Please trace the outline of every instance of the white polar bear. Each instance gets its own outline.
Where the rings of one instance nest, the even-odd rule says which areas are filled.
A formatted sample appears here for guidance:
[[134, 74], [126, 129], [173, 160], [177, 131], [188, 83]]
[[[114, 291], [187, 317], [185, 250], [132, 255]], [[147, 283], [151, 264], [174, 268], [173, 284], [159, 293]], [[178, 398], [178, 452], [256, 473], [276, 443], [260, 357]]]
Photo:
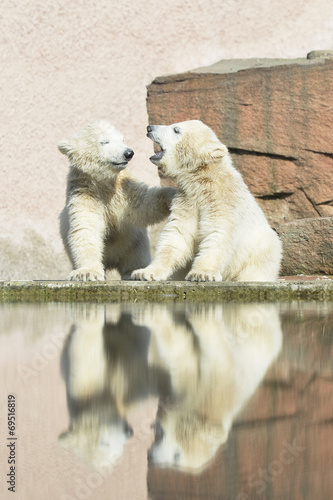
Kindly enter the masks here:
[[149, 159], [177, 182], [178, 190], [173, 202], [169, 219], [159, 239], [155, 257], [148, 267], [134, 271], [131, 277], [142, 280], [164, 280], [169, 278], [174, 272], [192, 262], [192, 266], [185, 279], [193, 281], [271, 281], [278, 277], [281, 258], [281, 243], [276, 233], [269, 225], [261, 209], [245, 184], [240, 173], [233, 167], [231, 158], [226, 147], [218, 139], [212, 130], [200, 121], [194, 120], [166, 126], [148, 125], [148, 135], [161, 149]]
[[91, 123], [75, 136], [58, 144], [59, 150], [69, 158], [70, 168], [68, 178], [66, 206], [60, 217], [60, 230], [65, 246], [73, 265], [73, 270], [67, 279], [74, 280], [105, 280], [105, 269], [117, 269], [123, 279], [129, 279], [134, 268], [147, 266], [150, 262], [150, 247], [146, 226], [159, 222], [167, 217], [175, 188], [151, 188], [135, 179], [125, 168], [135, 153], [126, 146], [122, 134], [111, 124], [103, 119]]
[[[129, 424], [125, 413], [121, 411], [121, 406], [116, 399], [112, 385], [114, 376], [109, 378], [110, 364], [106, 353], [104, 328], [106, 315], [105, 306], [97, 304], [86, 304], [72, 311], [75, 315], [75, 320], [64, 346], [61, 361], [63, 375], [66, 383], [67, 401], [70, 418], [70, 427], [58, 437], [61, 446], [74, 452], [99, 471], [109, 472], [123, 454], [127, 442], [133, 434], [133, 430]], [[110, 305], [115, 317], [118, 313], [116, 305]]]
[[151, 344], [155, 341], [155, 357], [169, 374], [171, 387], [166, 397], [161, 393], [155, 425], [155, 440], [148, 453], [148, 462], [154, 466], [169, 467], [189, 472], [198, 473], [208, 466], [216, 456], [218, 450], [227, 440], [234, 421], [257, 388], [269, 367], [280, 351], [282, 343], [282, 333], [280, 324], [278, 307], [273, 304], [178, 304], [177, 309], [168, 310], [166, 305], [155, 305], [150, 312], [147, 306], [142, 316], [143, 324], [151, 327]]

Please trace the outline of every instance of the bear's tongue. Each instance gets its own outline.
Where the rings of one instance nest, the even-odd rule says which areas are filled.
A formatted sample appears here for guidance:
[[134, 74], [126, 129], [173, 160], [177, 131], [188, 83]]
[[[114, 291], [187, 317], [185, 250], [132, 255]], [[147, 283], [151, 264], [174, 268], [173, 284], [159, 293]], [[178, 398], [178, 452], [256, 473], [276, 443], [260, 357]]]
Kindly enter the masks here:
[[161, 151], [157, 151], [154, 155], [150, 157], [150, 161], [153, 163], [159, 162], [163, 156], [164, 152], [163, 150], [159, 150]]

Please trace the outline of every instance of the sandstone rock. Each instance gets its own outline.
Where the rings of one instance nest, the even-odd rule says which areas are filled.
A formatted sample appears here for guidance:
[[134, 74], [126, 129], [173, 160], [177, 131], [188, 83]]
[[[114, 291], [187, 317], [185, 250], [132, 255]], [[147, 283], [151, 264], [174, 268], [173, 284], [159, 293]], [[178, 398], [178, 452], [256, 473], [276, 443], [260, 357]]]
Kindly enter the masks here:
[[314, 50], [307, 54], [307, 58], [310, 59], [319, 59], [317, 58], [332, 59], [333, 57], [333, 50]]
[[282, 241], [284, 253], [282, 267], [282, 274], [288, 275], [303, 274], [316, 274], [320, 273], [329, 274], [333, 274], [333, 217], [323, 217], [321, 218], [314, 218], [304, 219], [286, 223], [278, 227], [277, 231]]
[[[184, 74], [159, 77], [148, 87], [147, 106], [150, 123], [168, 124], [189, 119], [200, 119], [209, 125], [231, 152], [235, 165], [242, 173], [245, 181], [260, 203], [272, 226], [276, 227], [280, 224], [302, 218], [326, 216], [333, 216], [333, 143], [331, 139], [333, 123], [333, 57], [330, 51], [313, 51], [307, 59], [287, 60], [263, 59], [223, 61], [206, 68], [201, 68]], [[166, 179], [162, 179], [163, 186], [171, 183]]]

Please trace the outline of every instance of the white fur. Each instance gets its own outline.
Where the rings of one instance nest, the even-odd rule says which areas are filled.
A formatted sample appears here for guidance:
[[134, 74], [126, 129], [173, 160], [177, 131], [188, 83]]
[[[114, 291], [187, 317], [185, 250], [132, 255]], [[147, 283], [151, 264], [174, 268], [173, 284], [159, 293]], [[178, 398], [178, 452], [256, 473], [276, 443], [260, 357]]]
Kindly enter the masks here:
[[163, 152], [152, 157], [150, 160], [176, 181], [179, 189], [172, 203], [172, 211], [159, 239], [155, 256], [152, 263], [144, 269], [138, 269], [131, 274], [134, 279], [147, 280], [164, 280], [170, 278], [173, 273], [191, 263], [191, 268], [185, 279], [193, 281], [271, 281], [278, 277], [281, 258], [281, 243], [277, 235], [269, 225], [264, 214], [245, 184], [239, 172], [233, 167], [231, 158], [226, 147], [219, 141], [213, 131], [200, 121], [194, 120], [167, 126], [150, 126], [148, 136], [162, 148]]
[[[142, 405], [152, 395], [159, 395], [159, 407], [155, 429], [162, 429], [162, 438], [156, 439], [149, 453], [149, 460], [155, 464], [199, 471], [213, 459], [219, 447], [226, 442], [231, 427], [237, 415], [254, 392], [281, 348], [282, 337], [277, 306], [272, 304], [140, 304], [84, 304], [79, 311], [75, 309], [74, 325], [64, 347], [62, 358], [62, 370], [66, 382], [67, 398], [71, 425], [60, 437], [61, 444], [74, 452], [98, 469], [112, 468], [122, 453], [131, 433], [129, 425], [136, 403]], [[148, 426], [146, 421], [140, 425], [140, 431]]]
[[174, 315], [163, 306], [154, 306], [150, 318], [147, 310], [142, 322], [152, 327], [152, 342], [155, 341], [154, 352], [155, 362], [160, 362], [170, 374], [171, 386], [171, 394], [166, 398], [161, 398], [155, 426], [157, 437], [149, 452], [150, 462], [156, 465], [188, 469], [194, 472], [202, 470], [212, 460], [220, 446], [226, 442], [234, 419], [254, 392], [263, 378], [269, 366], [281, 350], [282, 336], [277, 306], [270, 304], [202, 304], [188, 306], [181, 322], [181, 311], [177, 311]]
[[105, 305], [95, 304], [83, 304], [79, 311], [75, 310], [74, 324], [64, 346], [62, 357], [62, 371], [65, 379], [70, 422], [69, 429], [60, 435], [59, 441], [62, 446], [72, 451], [88, 463], [98, 470], [107, 472], [114, 466], [123, 453], [126, 445], [133, 432], [129, 424], [127, 416], [134, 402], [141, 393], [142, 387], [147, 379], [146, 349], [140, 349], [141, 344], [148, 344], [146, 329], [133, 325], [128, 314], [122, 314], [121, 304], [109, 304], [107, 314]]
[[111, 124], [103, 119], [91, 123], [73, 138], [59, 143], [59, 150], [69, 158], [70, 168], [68, 179], [66, 206], [60, 217], [60, 230], [67, 251], [73, 265], [73, 270], [67, 279], [76, 280], [105, 280], [105, 269], [117, 269], [124, 280], [130, 278], [131, 272], [139, 266], [147, 266], [150, 262], [150, 246], [146, 227], [162, 220], [169, 214], [170, 204], [175, 191], [173, 188], [151, 188], [135, 179], [126, 168], [129, 160], [127, 156], [131, 151], [125, 144], [122, 134]]

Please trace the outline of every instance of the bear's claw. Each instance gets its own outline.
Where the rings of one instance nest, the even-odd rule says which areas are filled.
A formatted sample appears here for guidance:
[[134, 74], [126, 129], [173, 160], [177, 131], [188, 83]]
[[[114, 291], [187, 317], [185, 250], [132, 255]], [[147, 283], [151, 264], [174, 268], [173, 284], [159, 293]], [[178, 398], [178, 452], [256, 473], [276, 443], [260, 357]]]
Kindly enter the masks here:
[[141, 269], [143, 270], [139, 270], [133, 271], [133, 272], [131, 276], [133, 280], [150, 281], [151, 281], [155, 280], [154, 275], [153, 273], [147, 273], [145, 269]]
[[131, 277], [133, 280], [150, 281], [159, 281], [167, 279], [164, 275], [163, 277], [162, 275], [158, 270], [157, 273], [154, 269], [150, 269], [148, 266], [147, 268], [139, 269], [132, 272]]
[[104, 271], [101, 271], [92, 269], [82, 268], [78, 268], [80, 269], [73, 270], [69, 275], [67, 278], [68, 281], [105, 281], [105, 276]]
[[205, 282], [209, 282], [222, 281], [222, 277], [221, 273], [213, 273], [205, 271], [201, 272], [196, 272], [190, 271], [185, 278], [185, 280], [190, 281]]

